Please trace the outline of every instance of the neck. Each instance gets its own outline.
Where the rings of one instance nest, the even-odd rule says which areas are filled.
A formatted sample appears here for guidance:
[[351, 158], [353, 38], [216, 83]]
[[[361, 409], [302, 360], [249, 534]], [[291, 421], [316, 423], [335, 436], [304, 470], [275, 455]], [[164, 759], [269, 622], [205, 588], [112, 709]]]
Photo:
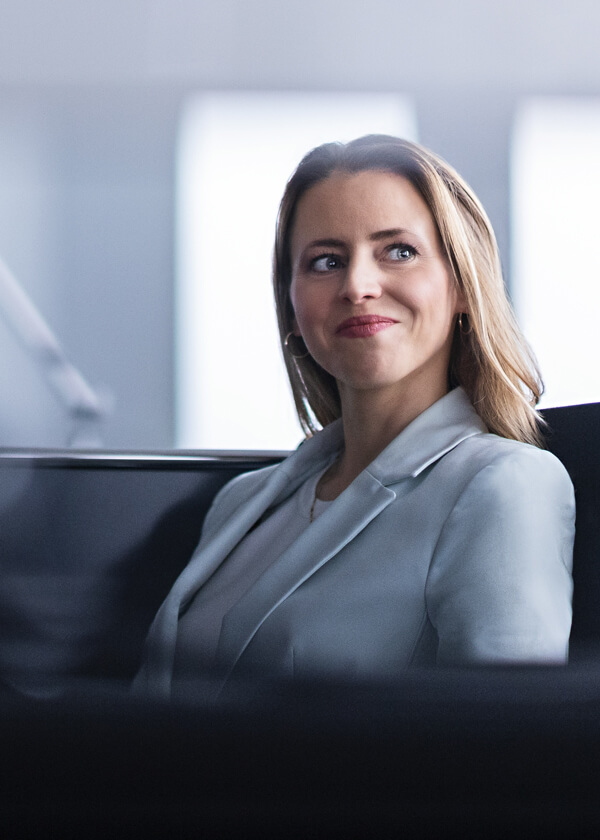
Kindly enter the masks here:
[[321, 480], [317, 492], [320, 499], [327, 500], [335, 498], [419, 415], [448, 392], [442, 389], [426, 394], [415, 394], [414, 389], [399, 399], [398, 394], [384, 391], [358, 391], [346, 392], [340, 389], [344, 435], [344, 449], [340, 457], [325, 474]]

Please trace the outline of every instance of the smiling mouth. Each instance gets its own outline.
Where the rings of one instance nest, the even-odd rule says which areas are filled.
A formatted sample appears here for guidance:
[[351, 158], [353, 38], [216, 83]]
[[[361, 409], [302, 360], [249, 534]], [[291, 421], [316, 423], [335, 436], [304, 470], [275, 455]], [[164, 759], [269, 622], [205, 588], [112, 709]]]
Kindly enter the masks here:
[[342, 337], [351, 338], [365, 338], [373, 335], [397, 323], [396, 320], [382, 316], [376, 315], [366, 315], [362, 316], [356, 316], [348, 319], [339, 324], [336, 330], [336, 334]]

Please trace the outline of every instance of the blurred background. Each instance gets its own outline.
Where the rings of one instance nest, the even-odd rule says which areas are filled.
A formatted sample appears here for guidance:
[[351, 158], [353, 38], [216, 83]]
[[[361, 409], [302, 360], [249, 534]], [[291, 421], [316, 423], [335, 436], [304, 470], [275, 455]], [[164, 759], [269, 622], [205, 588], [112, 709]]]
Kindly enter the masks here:
[[0, 14], [0, 447], [101, 446], [110, 449], [288, 449], [301, 440], [278, 350], [270, 286], [270, 257], [277, 204], [287, 179], [302, 154], [317, 143], [382, 131], [417, 139], [453, 164], [478, 193], [496, 228], [507, 281], [520, 321], [540, 360], [547, 384], [545, 406], [600, 400], [600, 370], [597, 347], [600, 276], [598, 239], [600, 178], [600, 5], [594, 0], [419, 0], [373, 0], [369, 3], [315, 0], [3, 0]]

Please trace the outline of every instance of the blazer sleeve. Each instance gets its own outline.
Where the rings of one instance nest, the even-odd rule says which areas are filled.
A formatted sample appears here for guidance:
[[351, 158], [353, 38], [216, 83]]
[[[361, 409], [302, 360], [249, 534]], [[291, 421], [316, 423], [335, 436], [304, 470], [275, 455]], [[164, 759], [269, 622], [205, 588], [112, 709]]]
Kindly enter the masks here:
[[429, 617], [438, 634], [438, 664], [533, 663], [565, 663], [568, 657], [568, 642], [571, 624], [572, 568], [575, 510], [573, 486], [564, 467], [552, 454], [526, 445], [516, 445], [477, 472], [462, 490], [442, 529], [429, 572], [426, 588], [426, 600]]

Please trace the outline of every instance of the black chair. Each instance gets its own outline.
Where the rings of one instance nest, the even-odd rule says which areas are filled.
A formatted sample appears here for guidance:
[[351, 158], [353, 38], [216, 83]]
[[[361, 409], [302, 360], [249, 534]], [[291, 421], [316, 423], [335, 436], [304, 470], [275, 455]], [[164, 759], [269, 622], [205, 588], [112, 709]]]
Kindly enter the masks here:
[[600, 403], [553, 408], [543, 411], [543, 415], [549, 426], [546, 436], [548, 447], [563, 463], [568, 471], [574, 484], [576, 496], [576, 532], [574, 556], [574, 578], [573, 623], [571, 638], [571, 662], [578, 662], [600, 654]]

